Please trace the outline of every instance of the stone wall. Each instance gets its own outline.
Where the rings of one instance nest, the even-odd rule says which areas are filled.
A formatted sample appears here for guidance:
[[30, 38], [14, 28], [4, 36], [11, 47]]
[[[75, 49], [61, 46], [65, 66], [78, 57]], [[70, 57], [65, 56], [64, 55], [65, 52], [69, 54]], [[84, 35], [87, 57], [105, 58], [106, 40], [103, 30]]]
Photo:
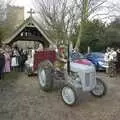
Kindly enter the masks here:
[[7, 16], [6, 23], [8, 26], [8, 27], [12, 27], [10, 28], [14, 30], [22, 24], [24, 20], [24, 7], [20, 7], [7, 5], [6, 18]]

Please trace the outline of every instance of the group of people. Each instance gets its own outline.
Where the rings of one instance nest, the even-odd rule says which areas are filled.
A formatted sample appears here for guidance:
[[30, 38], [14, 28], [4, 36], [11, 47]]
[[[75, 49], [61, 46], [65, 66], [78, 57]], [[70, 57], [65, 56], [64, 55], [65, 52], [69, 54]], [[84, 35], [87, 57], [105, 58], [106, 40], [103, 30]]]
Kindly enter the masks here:
[[22, 72], [24, 69], [24, 64], [27, 59], [27, 52], [17, 46], [16, 44], [12, 46], [6, 45], [4, 44], [0, 46], [0, 78], [1, 80], [4, 75], [4, 73], [12, 72], [10, 71], [12, 70], [18, 70]]
[[120, 49], [119, 48], [115, 50], [116, 49], [112, 48], [108, 47], [106, 50], [105, 56], [104, 57], [106, 64], [108, 67], [106, 69], [106, 73], [111, 77], [115, 76], [117, 72], [120, 72]]

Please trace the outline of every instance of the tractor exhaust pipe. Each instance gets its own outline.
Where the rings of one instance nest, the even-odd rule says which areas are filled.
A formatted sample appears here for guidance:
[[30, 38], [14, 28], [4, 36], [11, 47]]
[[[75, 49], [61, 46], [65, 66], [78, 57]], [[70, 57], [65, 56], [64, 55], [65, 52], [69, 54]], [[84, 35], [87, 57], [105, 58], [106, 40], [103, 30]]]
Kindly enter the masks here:
[[68, 37], [68, 50], [67, 48], [68, 52], [67, 50], [68, 54], [67, 65], [67, 70], [69, 76], [70, 74], [70, 50], [69, 52], [70, 48], [70, 42]]

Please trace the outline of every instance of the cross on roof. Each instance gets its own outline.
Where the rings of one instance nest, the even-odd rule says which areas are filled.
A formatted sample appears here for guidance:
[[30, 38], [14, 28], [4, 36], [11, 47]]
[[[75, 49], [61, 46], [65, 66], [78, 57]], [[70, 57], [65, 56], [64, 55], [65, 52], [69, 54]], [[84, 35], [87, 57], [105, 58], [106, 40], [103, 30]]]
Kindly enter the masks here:
[[34, 13], [35, 15], [35, 13], [31, 7], [30, 11], [26, 12], [30, 14], [30, 16], [31, 18]]

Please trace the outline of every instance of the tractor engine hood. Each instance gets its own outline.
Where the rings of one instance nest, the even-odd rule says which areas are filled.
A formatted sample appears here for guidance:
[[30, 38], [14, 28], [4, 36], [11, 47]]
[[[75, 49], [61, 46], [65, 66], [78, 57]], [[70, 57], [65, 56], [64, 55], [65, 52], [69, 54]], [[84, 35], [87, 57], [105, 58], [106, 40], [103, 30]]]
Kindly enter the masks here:
[[70, 65], [71, 71], [76, 72], [86, 71], [87, 72], [94, 72], [95, 70], [95, 68], [93, 64], [89, 61], [84, 59], [79, 59], [81, 60], [77, 60], [70, 62]]

